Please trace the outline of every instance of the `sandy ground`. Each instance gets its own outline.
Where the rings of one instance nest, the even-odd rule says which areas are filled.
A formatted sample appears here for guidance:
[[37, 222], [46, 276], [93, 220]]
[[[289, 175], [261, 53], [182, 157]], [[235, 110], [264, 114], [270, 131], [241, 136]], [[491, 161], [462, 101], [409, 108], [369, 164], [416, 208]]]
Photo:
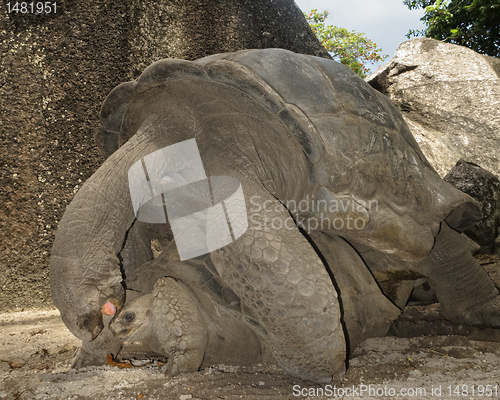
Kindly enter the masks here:
[[[64, 326], [57, 310], [19, 312], [0, 315], [0, 399], [233, 399], [314, 399], [318, 398], [401, 399], [468, 399], [500, 397], [500, 330], [475, 328], [451, 324], [443, 318], [438, 305], [408, 307], [391, 329], [388, 337], [368, 339], [355, 352], [346, 374], [332, 382], [332, 386], [323, 386], [287, 376], [278, 367], [265, 365], [250, 367], [214, 366], [198, 372], [171, 377], [164, 376], [155, 365], [128, 369], [108, 366], [102, 367], [90, 367], [78, 370], [70, 369], [70, 363], [80, 343]], [[498, 273], [498, 269], [489, 272]]]
[[[60, 319], [57, 311], [38, 311], [4, 314], [0, 315], [0, 399], [243, 399], [346, 398], [457, 398], [500, 397], [500, 331], [457, 326], [443, 320], [438, 306], [409, 307], [394, 327], [392, 333], [404, 336], [413, 333], [415, 337], [390, 336], [368, 340], [357, 349], [346, 374], [331, 384], [342, 389], [357, 389], [352, 396], [340, 396], [329, 387], [324, 387], [324, 396], [318, 396], [321, 386], [289, 377], [276, 367], [260, 365], [251, 368], [222, 366], [214, 366], [199, 372], [166, 378], [155, 366], [129, 369], [114, 367], [89, 367], [77, 371], [70, 368], [70, 362], [80, 342], [69, 332]], [[424, 336], [424, 331], [432, 333]]]

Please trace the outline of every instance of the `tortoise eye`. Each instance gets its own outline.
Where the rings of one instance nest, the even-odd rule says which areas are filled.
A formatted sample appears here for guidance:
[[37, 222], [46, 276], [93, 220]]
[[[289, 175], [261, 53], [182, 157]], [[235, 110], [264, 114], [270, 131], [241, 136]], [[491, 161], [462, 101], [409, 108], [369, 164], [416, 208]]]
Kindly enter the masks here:
[[125, 312], [124, 319], [126, 322], [130, 322], [134, 319], [135, 315], [133, 312], [127, 312], [126, 314]]

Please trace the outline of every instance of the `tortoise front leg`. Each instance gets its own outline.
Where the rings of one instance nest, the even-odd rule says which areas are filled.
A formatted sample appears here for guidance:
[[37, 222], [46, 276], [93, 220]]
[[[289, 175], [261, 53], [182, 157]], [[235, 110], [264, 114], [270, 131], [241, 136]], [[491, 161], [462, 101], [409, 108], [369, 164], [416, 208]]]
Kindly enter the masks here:
[[436, 288], [436, 294], [446, 316], [455, 322], [473, 325], [496, 327], [500, 327], [500, 294], [494, 283], [484, 269], [472, 255], [466, 238], [443, 222], [433, 249], [425, 259], [415, 264], [414, 269], [430, 277]]
[[153, 324], [156, 336], [168, 357], [168, 361], [165, 372], [170, 375], [183, 372], [193, 372], [199, 369], [203, 361], [208, 343], [207, 323], [197, 305], [198, 301], [195, 295], [185, 283], [170, 277], [165, 277], [158, 280], [153, 291], [152, 310]]
[[296, 227], [287, 210], [275, 199], [268, 195], [259, 197], [262, 205], [266, 201], [266, 207], [253, 205], [249, 210], [249, 227], [243, 236], [226, 246], [210, 254], [215, 267], [222, 278], [241, 299], [243, 304], [266, 330], [256, 332], [269, 347], [277, 362], [290, 374], [306, 380], [329, 382], [333, 375], [340, 374], [345, 371], [346, 348], [343, 329], [340, 320], [340, 312], [337, 294], [323, 263], [307, 240]]

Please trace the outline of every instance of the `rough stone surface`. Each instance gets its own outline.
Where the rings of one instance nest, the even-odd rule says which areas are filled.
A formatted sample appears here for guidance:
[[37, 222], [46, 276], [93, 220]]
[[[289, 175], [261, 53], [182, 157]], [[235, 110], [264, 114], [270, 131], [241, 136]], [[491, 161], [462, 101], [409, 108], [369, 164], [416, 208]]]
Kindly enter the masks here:
[[500, 59], [481, 55], [465, 47], [445, 43], [427, 38], [409, 40], [399, 46], [395, 56], [389, 63], [367, 78], [367, 82], [375, 88], [388, 96], [400, 110], [424, 153], [436, 170], [443, 176], [451, 169], [460, 158], [476, 163], [496, 175], [500, 174]]
[[443, 179], [450, 183], [458, 189], [468, 194], [481, 204], [483, 217], [481, 221], [472, 228], [463, 232], [481, 246], [480, 252], [488, 254], [498, 252], [500, 252], [500, 247], [496, 240], [499, 236], [500, 216], [500, 181], [498, 177], [489, 172], [477, 165], [467, 162], [463, 160], [459, 160], [453, 168]]
[[245, 48], [283, 47], [294, 51], [327, 57], [327, 53], [316, 40], [297, 6], [291, 0], [187, 1], [162, 1], [158, 2], [134, 0], [122, 1], [97, 0], [90, 2], [57, 1], [56, 13], [46, 15], [8, 14], [4, 5], [0, 12], [0, 204], [0, 311], [51, 306], [48, 278], [48, 258], [59, 219], [83, 181], [87, 179], [103, 161], [94, 143], [93, 132], [99, 121], [99, 108], [107, 94], [119, 83], [135, 78], [144, 67], [161, 58], [175, 57], [193, 59], [220, 52], [233, 51]]

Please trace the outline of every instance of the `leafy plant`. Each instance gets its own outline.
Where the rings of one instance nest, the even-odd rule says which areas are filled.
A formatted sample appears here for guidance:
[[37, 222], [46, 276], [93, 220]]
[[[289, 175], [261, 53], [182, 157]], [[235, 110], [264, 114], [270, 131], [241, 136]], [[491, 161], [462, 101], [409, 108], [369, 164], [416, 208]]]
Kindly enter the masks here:
[[426, 24], [426, 29], [420, 31], [410, 30], [407, 35], [408, 38], [420, 36], [426, 36], [447, 42], [466, 46], [480, 53], [500, 58], [500, 0], [402, 0], [409, 9], [417, 9], [421, 8], [425, 10], [424, 16], [420, 19]]
[[367, 63], [373, 64], [376, 62], [382, 61], [389, 56], [382, 53], [382, 49], [377, 47], [377, 44], [367, 38], [365, 34], [331, 25], [326, 26], [325, 21], [328, 16], [328, 12], [324, 11], [320, 13], [315, 8], [308, 13], [304, 14], [312, 30], [322, 44], [332, 56], [336, 60], [348, 66], [362, 77], [366, 77], [369, 70]]

